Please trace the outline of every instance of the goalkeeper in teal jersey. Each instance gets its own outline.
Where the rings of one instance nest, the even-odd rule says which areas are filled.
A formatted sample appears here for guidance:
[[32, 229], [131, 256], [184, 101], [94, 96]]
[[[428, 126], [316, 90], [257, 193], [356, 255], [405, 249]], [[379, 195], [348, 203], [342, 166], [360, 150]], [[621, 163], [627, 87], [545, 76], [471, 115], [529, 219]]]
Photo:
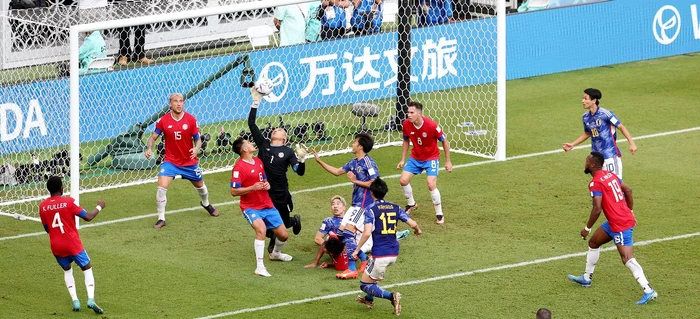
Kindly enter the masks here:
[[[80, 46], [79, 51], [79, 61], [80, 69], [79, 73], [82, 75], [89, 73], [88, 66], [90, 62], [94, 60], [99, 58], [103, 58], [107, 57], [107, 47], [104, 39], [99, 31], [94, 31], [85, 38], [84, 43]], [[99, 72], [106, 70], [93, 70]]]

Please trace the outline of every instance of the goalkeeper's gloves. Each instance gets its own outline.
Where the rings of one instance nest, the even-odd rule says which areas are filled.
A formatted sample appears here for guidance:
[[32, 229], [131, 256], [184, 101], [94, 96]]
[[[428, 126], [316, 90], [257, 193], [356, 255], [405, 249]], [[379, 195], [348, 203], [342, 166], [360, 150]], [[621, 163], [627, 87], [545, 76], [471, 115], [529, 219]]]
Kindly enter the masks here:
[[308, 153], [307, 147], [303, 144], [296, 144], [295, 148], [295, 152], [298, 159], [300, 163], [304, 163], [305, 162], [305, 158]]
[[251, 108], [257, 108], [259, 105], [263, 97], [264, 96], [253, 87], [250, 88], [251, 95], [253, 102], [251, 106]]

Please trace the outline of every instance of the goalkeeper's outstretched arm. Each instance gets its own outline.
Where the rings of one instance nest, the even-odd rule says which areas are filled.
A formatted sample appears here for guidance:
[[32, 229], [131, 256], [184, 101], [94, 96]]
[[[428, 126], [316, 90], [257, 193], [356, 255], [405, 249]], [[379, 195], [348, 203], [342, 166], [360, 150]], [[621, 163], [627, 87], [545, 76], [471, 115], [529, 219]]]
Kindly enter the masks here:
[[256, 123], [257, 112], [257, 108], [263, 96], [252, 87], [250, 90], [253, 101], [253, 103], [249, 112], [248, 121], [248, 126], [251, 132], [254, 141], [258, 148], [258, 157], [262, 159], [264, 154], [264, 147], [265, 139]]

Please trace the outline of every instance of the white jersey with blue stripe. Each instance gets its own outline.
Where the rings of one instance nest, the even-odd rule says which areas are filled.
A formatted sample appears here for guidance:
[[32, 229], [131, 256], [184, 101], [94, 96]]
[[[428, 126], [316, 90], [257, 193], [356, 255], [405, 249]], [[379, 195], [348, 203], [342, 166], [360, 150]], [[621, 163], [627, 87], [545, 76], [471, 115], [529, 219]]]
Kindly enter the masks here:
[[591, 137], [592, 151], [602, 153], [605, 159], [622, 156], [616, 143], [616, 129], [621, 123], [615, 114], [611, 111], [602, 107], [598, 107], [597, 111], [593, 115], [589, 112], [585, 112], [582, 117], [582, 120], [585, 132], [589, 133]]

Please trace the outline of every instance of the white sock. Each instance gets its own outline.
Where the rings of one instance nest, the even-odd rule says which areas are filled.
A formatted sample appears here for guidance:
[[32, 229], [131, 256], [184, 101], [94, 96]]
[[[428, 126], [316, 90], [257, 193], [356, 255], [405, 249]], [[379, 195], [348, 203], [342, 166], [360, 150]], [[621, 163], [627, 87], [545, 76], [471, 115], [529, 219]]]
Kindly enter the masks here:
[[441, 196], [439, 191], [437, 188], [431, 191], [430, 192], [431, 198], [435, 208], [435, 211], [436, 215], [443, 215], [441, 201]]
[[196, 188], [197, 191], [201, 199], [201, 201], [202, 205], [206, 207], [207, 206], [210, 204], [208, 198], [208, 190], [206, 185], [204, 183], [203, 186], [200, 188]]
[[600, 255], [600, 248], [598, 248], [594, 249], [589, 247], [589, 250], [587, 254], [586, 262], [586, 266], [584, 274], [584, 279], [590, 281], [596, 265]]
[[78, 300], [75, 284], [75, 280], [74, 280], [72, 268], [64, 272], [64, 280], [72, 300]]
[[632, 273], [635, 278], [643, 289], [646, 294], [652, 291], [648, 281], [645, 276], [641, 265], [637, 262], [635, 258], [633, 258], [628, 260], [628, 261], [625, 265]]
[[257, 264], [257, 268], [265, 268], [263, 261], [264, 261], [265, 241], [266, 240], [257, 240], [257, 238], [254, 242], [254, 246]]
[[286, 243], [286, 241], [282, 241], [278, 238], [275, 238], [275, 245], [273, 249], [273, 253], [274, 255], [278, 255], [282, 250], [284, 246]]
[[89, 269], [84, 271], [83, 272], [85, 279], [85, 283], [87, 291], [87, 294], [89, 299], [94, 299], [95, 283], [92, 268]]
[[165, 209], [167, 201], [167, 197], [166, 196], [167, 190], [166, 188], [158, 187], [157, 190], [156, 198], [156, 202], [158, 217], [159, 220], [165, 220]]
[[404, 196], [407, 200], [407, 205], [412, 206], [416, 204], [415, 200], [413, 196], [412, 188], [410, 184], [409, 182], [409, 184], [405, 186], [401, 186]]

